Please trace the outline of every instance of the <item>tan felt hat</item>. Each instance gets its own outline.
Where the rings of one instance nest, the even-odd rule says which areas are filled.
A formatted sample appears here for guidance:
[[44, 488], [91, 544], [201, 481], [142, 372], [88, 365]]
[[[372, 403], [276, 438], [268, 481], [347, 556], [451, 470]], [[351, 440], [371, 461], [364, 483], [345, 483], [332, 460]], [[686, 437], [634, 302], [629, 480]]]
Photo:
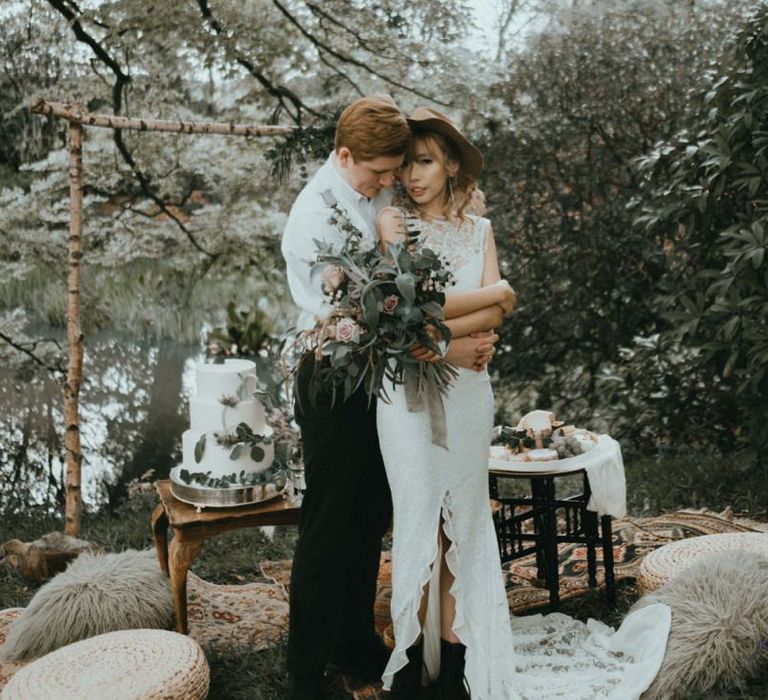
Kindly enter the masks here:
[[432, 108], [426, 107], [419, 107], [406, 119], [414, 131], [432, 131], [442, 134], [453, 142], [460, 152], [463, 168], [467, 174], [476, 179], [480, 176], [483, 166], [483, 158], [480, 152], [458, 129], [447, 116]]

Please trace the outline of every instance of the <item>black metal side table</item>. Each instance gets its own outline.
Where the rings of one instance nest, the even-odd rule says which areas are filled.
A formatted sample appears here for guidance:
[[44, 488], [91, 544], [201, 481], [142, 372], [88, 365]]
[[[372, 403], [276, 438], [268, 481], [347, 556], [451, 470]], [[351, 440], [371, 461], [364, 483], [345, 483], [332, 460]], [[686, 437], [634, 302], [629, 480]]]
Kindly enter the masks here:
[[[494, 516], [502, 564], [535, 553], [538, 577], [546, 582], [549, 592], [550, 610], [556, 610], [560, 604], [558, 546], [562, 543], [580, 543], [587, 547], [588, 580], [590, 587], [597, 587], [597, 569], [596, 546], [602, 547], [606, 592], [609, 602], [616, 604], [612, 538], [612, 519], [610, 515], [601, 515], [587, 509], [591, 492], [586, 472], [582, 467], [547, 473], [537, 473], [525, 470], [499, 469], [490, 468], [489, 472], [490, 496], [502, 505]], [[531, 497], [507, 497], [499, 495], [498, 480], [503, 478], [528, 479], [531, 485]], [[562, 499], [556, 497], [555, 481], [558, 477], [569, 476], [581, 473], [583, 481], [582, 493]], [[525, 524], [530, 521], [533, 527], [525, 529]], [[559, 518], [563, 521], [563, 526], [559, 526]]]

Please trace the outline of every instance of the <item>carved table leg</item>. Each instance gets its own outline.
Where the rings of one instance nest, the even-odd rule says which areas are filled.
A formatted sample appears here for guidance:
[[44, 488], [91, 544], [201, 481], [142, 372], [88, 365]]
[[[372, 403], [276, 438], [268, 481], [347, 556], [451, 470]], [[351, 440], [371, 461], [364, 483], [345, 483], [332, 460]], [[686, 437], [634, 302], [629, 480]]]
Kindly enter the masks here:
[[184, 634], [188, 634], [187, 609], [187, 573], [192, 563], [203, 547], [203, 541], [181, 541], [177, 535], [172, 540], [169, 547], [170, 569], [170, 580], [173, 597], [177, 623], [177, 632]]
[[154, 511], [151, 520], [152, 533], [153, 539], [161, 569], [167, 575], [169, 575], [168, 556], [167, 531], [169, 523], [167, 514], [163, 505], [159, 504]]

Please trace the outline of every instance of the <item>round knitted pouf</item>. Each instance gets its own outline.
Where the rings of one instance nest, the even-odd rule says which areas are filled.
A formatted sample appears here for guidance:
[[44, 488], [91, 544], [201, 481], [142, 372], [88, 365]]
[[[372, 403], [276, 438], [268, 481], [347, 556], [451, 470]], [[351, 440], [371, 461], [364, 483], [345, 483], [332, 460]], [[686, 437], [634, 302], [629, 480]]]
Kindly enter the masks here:
[[117, 631], [96, 636], [61, 648], [40, 658], [18, 671], [8, 683], [2, 694], [2, 700], [81, 700], [85, 699], [134, 700], [201, 700], [206, 697], [209, 683], [209, 669], [202, 650], [196, 642], [187, 636], [164, 630], [139, 629]]
[[654, 591], [678, 573], [689, 566], [702, 556], [718, 552], [740, 550], [768, 555], [768, 533], [723, 533], [693, 537], [671, 542], [649, 553], [642, 561], [639, 568], [638, 587], [644, 593]]

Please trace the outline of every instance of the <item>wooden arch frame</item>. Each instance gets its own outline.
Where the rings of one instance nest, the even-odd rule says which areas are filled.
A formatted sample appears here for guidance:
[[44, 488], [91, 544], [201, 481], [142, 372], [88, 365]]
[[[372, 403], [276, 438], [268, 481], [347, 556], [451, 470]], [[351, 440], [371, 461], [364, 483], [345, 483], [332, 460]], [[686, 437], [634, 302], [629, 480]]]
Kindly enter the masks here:
[[79, 535], [82, 509], [81, 476], [82, 460], [79, 411], [79, 399], [82, 376], [84, 341], [81, 326], [80, 303], [80, 266], [82, 257], [83, 179], [82, 141], [84, 127], [88, 126], [117, 129], [166, 132], [178, 134], [215, 134], [231, 136], [275, 136], [293, 132], [296, 127], [206, 122], [159, 120], [87, 113], [79, 103], [59, 103], [39, 99], [29, 107], [32, 113], [57, 117], [69, 121], [68, 147], [69, 151], [70, 219], [68, 243], [67, 341], [68, 349], [67, 371], [64, 386], [64, 407], [66, 467], [65, 491], [66, 495], [64, 532], [74, 536]]

